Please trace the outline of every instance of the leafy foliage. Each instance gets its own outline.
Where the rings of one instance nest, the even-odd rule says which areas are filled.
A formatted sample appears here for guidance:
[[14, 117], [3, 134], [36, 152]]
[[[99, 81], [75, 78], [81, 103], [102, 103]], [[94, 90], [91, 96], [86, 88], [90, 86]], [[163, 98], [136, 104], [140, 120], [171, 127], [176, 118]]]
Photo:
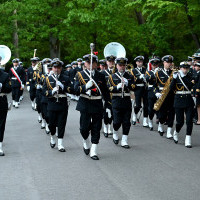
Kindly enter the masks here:
[[[20, 57], [26, 64], [27, 68], [29, 64], [29, 60], [33, 55], [33, 49], [37, 49], [37, 56], [42, 58], [51, 56], [50, 47], [51, 39], [55, 38], [58, 42], [55, 47], [61, 54], [61, 58], [66, 64], [90, 52], [89, 45], [93, 41], [96, 45], [96, 49], [99, 53], [99, 58], [103, 58], [103, 50], [107, 43], [114, 41], [121, 43], [126, 48], [128, 60], [133, 63], [133, 58], [138, 55], [145, 55], [147, 58], [154, 53], [161, 56], [168, 54], [175, 56], [176, 62], [187, 59], [187, 56], [192, 55], [198, 47], [198, 40], [194, 41], [194, 35], [198, 38], [200, 35], [200, 28], [199, 24], [200, 14], [200, 1], [195, 0], [122, 0], [38, 0], [2, 0], [0, 6], [1, 17], [0, 20], [0, 43], [9, 46], [14, 53], [16, 50], [13, 40], [13, 33], [17, 32], [19, 39], [19, 49]], [[17, 31], [14, 25], [14, 20], [17, 20]]]

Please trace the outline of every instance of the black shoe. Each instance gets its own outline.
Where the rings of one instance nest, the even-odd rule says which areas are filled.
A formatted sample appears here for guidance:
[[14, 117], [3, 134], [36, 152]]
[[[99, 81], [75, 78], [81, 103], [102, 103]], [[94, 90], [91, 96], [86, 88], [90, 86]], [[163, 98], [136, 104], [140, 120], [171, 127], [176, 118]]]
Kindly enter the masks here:
[[87, 155], [89, 155], [90, 151], [90, 149], [85, 149], [83, 146], [84, 153]]
[[63, 148], [59, 149], [57, 149], [61, 152], [65, 152], [67, 151]]
[[0, 156], [5, 156], [4, 152], [2, 152], [1, 151]]
[[120, 146], [126, 149], [129, 149], [131, 147], [128, 145], [122, 145], [124, 146]]
[[94, 160], [99, 160], [99, 157], [95, 155], [90, 158]]
[[159, 131], [160, 136], [163, 136], [164, 134], [164, 132]]
[[188, 145], [185, 147], [189, 148], [192, 148], [192, 145]]
[[153, 127], [150, 127], [150, 131], [153, 131]]
[[149, 128], [148, 124], [147, 126], [144, 126], [142, 127]]
[[117, 145], [119, 142], [119, 140], [116, 140], [113, 138], [114, 145], [115, 143]]
[[46, 131], [46, 134], [50, 134], [50, 131]]
[[178, 144], [178, 141], [177, 141], [173, 139], [175, 144]]
[[132, 121], [132, 125], [136, 125], [136, 121]]
[[41, 129], [45, 129], [45, 127], [41, 126]]
[[43, 120], [38, 120], [39, 123], [43, 122], [41, 121]]
[[54, 148], [56, 146], [56, 142], [55, 144], [50, 143], [51, 148]]
[[104, 135], [107, 139], [108, 136], [108, 133], [105, 133], [104, 131]]

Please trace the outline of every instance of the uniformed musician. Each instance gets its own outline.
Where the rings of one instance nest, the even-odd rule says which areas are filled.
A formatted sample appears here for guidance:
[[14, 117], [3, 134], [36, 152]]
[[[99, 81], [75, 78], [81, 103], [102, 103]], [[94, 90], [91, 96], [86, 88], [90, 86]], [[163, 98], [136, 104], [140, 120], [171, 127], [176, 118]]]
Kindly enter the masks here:
[[138, 117], [138, 114], [141, 108], [142, 108], [141, 104], [143, 100], [143, 127], [148, 127], [148, 102], [147, 93], [146, 82], [145, 78], [146, 68], [142, 65], [144, 65], [144, 57], [142, 56], [137, 56], [134, 60], [136, 63], [137, 67], [131, 71], [131, 73], [133, 76], [135, 81], [136, 87], [134, 91], [135, 95], [135, 105], [132, 120], [132, 124], [135, 125]]
[[4, 134], [6, 121], [7, 116], [8, 108], [7, 94], [11, 92], [11, 82], [8, 73], [4, 72], [1, 68], [0, 70], [0, 156], [4, 156], [4, 153], [2, 145], [3, 145]]
[[[166, 134], [167, 139], [171, 139], [172, 137], [172, 129], [174, 121], [175, 113], [173, 105], [174, 99], [174, 93], [170, 91], [163, 103], [159, 111], [158, 112], [159, 123], [158, 127], [158, 131], [161, 136], [163, 136], [164, 132], [164, 123], [167, 122], [167, 127], [168, 125], [167, 132], [167, 136]], [[169, 77], [173, 75], [173, 73], [172, 69], [169, 68], [171, 67], [173, 60], [173, 56], [169, 55], [167, 55], [162, 58], [162, 59], [164, 67], [159, 69], [156, 73], [157, 83], [157, 90], [155, 90], [155, 94], [157, 98], [160, 98], [161, 97], [161, 93]]]
[[20, 91], [24, 89], [25, 79], [25, 72], [23, 68], [19, 66], [19, 59], [17, 58], [12, 60], [13, 65], [14, 66], [10, 68], [9, 75], [11, 79], [12, 95], [13, 105], [16, 109], [17, 108], [19, 107]]
[[134, 89], [135, 88], [134, 79], [132, 76], [131, 77], [127, 71], [126, 73], [126, 67], [128, 59], [126, 58], [118, 58], [114, 61], [116, 62], [117, 72], [109, 76], [108, 82], [108, 86], [111, 93], [112, 91], [112, 100], [113, 122], [113, 142], [116, 144], [120, 143], [119, 142], [119, 135], [118, 131], [121, 126], [122, 126], [122, 131], [121, 146], [124, 148], [129, 148], [128, 141], [128, 135], [130, 130], [131, 122], [130, 122], [132, 110], [132, 105], [130, 96]]
[[34, 70], [35, 66], [37, 65], [40, 59], [38, 57], [35, 57], [30, 59], [31, 61], [31, 65], [33, 65], [29, 67], [27, 71], [27, 80], [26, 84], [27, 86], [27, 90], [30, 94], [31, 103], [33, 111], [34, 110], [36, 110], [36, 105], [35, 101], [36, 95], [36, 90], [35, 83], [36, 85], [34, 78], [33, 80]]
[[[106, 82], [107, 82], [110, 75], [114, 73], [115, 67], [115, 62], [116, 56], [111, 55], [104, 58], [106, 59], [107, 69], [104, 70], [100, 73], [104, 74], [105, 78], [106, 78]], [[111, 126], [113, 118], [112, 112], [111, 111], [111, 116], [109, 117], [107, 112], [106, 111], [105, 109], [104, 111], [104, 136], [107, 137], [113, 133], [112, 128], [112, 124]]]
[[[103, 74], [96, 70], [97, 68], [98, 57], [96, 55], [92, 55], [92, 59], [90, 54], [84, 56], [86, 70], [77, 73], [76, 77], [75, 86], [75, 90], [76, 94], [80, 96], [79, 100], [77, 104], [76, 110], [80, 111], [80, 132], [83, 138], [83, 149], [85, 154], [88, 155], [90, 152], [90, 157], [94, 160], [99, 160], [97, 153], [97, 146], [99, 142], [100, 138], [100, 131], [102, 126], [103, 112], [104, 111], [102, 99], [103, 98], [105, 102], [104, 107], [111, 116], [111, 107], [110, 96], [109, 91], [107, 87], [105, 77]], [[91, 132], [91, 144], [90, 146], [89, 136]], [[92, 67], [90, 65], [92, 60]]]
[[146, 71], [145, 78], [148, 84], [148, 113], [149, 117], [148, 124], [150, 130], [152, 131], [153, 129], [153, 118], [155, 113], [154, 106], [155, 103], [157, 99], [155, 95], [154, 90], [157, 86], [157, 82], [155, 74], [159, 66], [160, 60], [160, 59], [155, 57], [155, 58], [150, 59], [150, 61], [152, 68], [150, 71]]
[[182, 127], [183, 127], [184, 123], [184, 113], [186, 117], [186, 129], [185, 146], [188, 148], [192, 148], [191, 137], [193, 126], [193, 121], [192, 123], [193, 115], [194, 101], [193, 101], [191, 93], [192, 86], [193, 86], [191, 74], [188, 73], [190, 68], [190, 65], [186, 62], [181, 62], [180, 65], [180, 69], [179, 71], [174, 73], [173, 75], [173, 79], [169, 88], [175, 92], [174, 105], [176, 116], [176, 127], [174, 132], [173, 137], [175, 143], [178, 143], [178, 136]]
[[54, 60], [51, 62], [52, 68], [52, 74], [51, 74], [47, 77], [43, 88], [43, 92], [48, 98], [48, 106], [47, 106], [49, 121], [49, 127], [51, 134], [50, 146], [53, 148], [56, 146], [56, 127], [58, 127], [58, 150], [61, 152], [65, 152], [65, 149], [63, 145], [63, 138], [64, 136], [68, 113], [68, 104], [67, 97], [66, 93], [70, 93], [73, 92], [73, 88], [70, 81], [68, 77], [63, 74], [65, 73], [61, 73], [63, 64], [63, 62], [59, 60]]

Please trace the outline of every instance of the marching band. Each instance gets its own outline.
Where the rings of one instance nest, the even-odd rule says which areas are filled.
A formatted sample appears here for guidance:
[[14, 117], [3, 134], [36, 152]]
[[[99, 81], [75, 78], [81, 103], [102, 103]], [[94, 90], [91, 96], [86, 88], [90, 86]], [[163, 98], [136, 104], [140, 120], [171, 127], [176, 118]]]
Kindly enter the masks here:
[[[99, 160], [98, 151], [98, 146], [100, 139], [100, 133], [103, 125], [103, 134], [107, 138], [111, 135], [115, 145], [118, 145], [121, 138], [121, 147], [126, 149], [130, 148], [128, 140], [131, 124], [137, 126], [143, 111], [143, 127], [148, 128], [152, 131], [155, 130], [154, 115], [158, 124], [158, 132], [160, 136], [164, 136], [165, 131], [164, 126], [167, 125], [166, 138], [171, 139], [177, 144], [179, 140], [179, 136], [182, 126], [186, 123], [185, 147], [192, 148], [192, 137], [193, 123], [200, 126], [200, 53], [196, 53], [185, 61], [181, 62], [178, 67], [174, 67], [174, 57], [171, 55], [166, 55], [162, 57], [154, 56], [148, 60], [151, 67], [147, 69], [144, 64], [145, 58], [141, 55], [134, 57], [135, 67], [127, 68], [128, 61], [124, 47], [118, 43], [114, 42], [106, 45], [104, 52], [104, 60], [99, 61], [97, 55], [94, 54], [94, 44], [90, 45], [91, 53], [84, 56], [69, 64], [64, 67], [64, 63], [58, 58], [51, 59], [46, 57], [41, 61], [36, 55], [36, 50], [34, 50], [34, 55], [31, 59], [31, 67], [29, 67], [25, 77], [25, 71], [23, 67], [23, 63], [17, 58], [12, 60], [13, 65], [7, 73], [0, 69], [0, 156], [5, 155], [2, 146], [8, 109], [9, 109], [7, 94], [12, 92], [13, 107], [19, 108], [20, 102], [23, 98], [23, 92], [25, 83], [30, 96], [32, 109], [38, 112], [38, 121], [43, 129], [50, 135], [50, 147], [55, 148], [57, 142], [58, 151], [62, 152], [66, 152], [63, 142], [68, 115], [69, 103], [69, 99], [77, 101], [76, 110], [80, 112], [80, 131], [83, 141], [83, 152], [94, 160]], [[0, 65], [6, 64], [10, 59], [10, 50], [3, 45], [0, 45]], [[122, 125], [122, 137], [119, 136], [119, 130]], [[174, 120], [176, 120], [174, 130], [173, 132]]]

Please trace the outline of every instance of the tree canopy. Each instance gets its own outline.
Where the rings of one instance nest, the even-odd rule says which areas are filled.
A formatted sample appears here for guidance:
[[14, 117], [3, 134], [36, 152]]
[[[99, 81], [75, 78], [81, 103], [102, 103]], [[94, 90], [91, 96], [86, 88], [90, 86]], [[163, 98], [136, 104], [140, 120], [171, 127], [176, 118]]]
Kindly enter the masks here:
[[27, 68], [34, 51], [32, 50], [37, 49], [37, 56], [41, 58], [50, 57], [59, 57], [67, 64], [90, 52], [89, 43], [95, 43], [99, 58], [103, 58], [103, 50], [106, 45], [111, 42], [119, 42], [125, 47], [129, 61], [133, 63], [133, 58], [139, 55], [143, 55], [147, 58], [154, 54], [162, 56], [171, 53], [175, 58], [175, 63], [187, 59], [187, 56], [192, 55], [200, 46], [199, 38], [200, 34], [200, 27], [199, 23], [200, 15], [200, 0], [173, 0], [169, 1], [165, 0], [73, 0], [2, 0], [0, 6], [1, 17], [0, 20], [0, 43], [9, 47], [12, 51], [12, 57], [18, 57], [25, 62]]

